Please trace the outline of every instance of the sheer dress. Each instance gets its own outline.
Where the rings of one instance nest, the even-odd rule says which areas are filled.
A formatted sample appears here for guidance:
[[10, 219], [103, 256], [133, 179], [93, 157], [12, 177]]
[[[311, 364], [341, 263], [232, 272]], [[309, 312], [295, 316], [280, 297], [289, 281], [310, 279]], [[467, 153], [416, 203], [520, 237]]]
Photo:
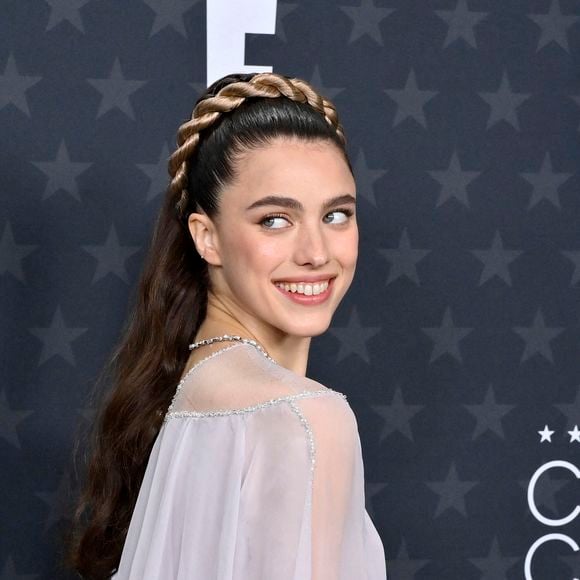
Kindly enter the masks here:
[[382, 541], [365, 507], [363, 462], [357, 420], [344, 395], [276, 364], [250, 344], [239, 342], [214, 352], [194, 365], [180, 381], [151, 453], [125, 541], [119, 567], [113, 580], [386, 580], [386, 564]]

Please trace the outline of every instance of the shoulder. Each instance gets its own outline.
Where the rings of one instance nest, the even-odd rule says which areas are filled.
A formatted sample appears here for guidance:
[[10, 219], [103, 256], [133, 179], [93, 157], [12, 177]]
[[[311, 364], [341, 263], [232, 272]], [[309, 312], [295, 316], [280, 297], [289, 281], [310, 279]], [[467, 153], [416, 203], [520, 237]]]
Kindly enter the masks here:
[[200, 364], [186, 379], [178, 390], [171, 410], [201, 415], [207, 413], [213, 416], [235, 412], [251, 411], [285, 401], [292, 402], [303, 397], [313, 398], [328, 394], [341, 397], [344, 401], [345, 396], [308, 377], [301, 376], [267, 358], [250, 345], [237, 345]]

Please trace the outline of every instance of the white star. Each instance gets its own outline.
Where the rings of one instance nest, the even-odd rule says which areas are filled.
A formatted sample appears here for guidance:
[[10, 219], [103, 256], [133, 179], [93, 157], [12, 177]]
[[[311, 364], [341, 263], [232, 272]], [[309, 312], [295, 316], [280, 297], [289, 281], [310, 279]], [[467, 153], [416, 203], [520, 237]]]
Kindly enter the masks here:
[[573, 430], [567, 432], [570, 436], [570, 442], [572, 442], [576, 441], [580, 443], [580, 430], [577, 425], [575, 425]]
[[549, 430], [549, 428], [546, 424], [544, 428], [542, 431], [538, 431], [538, 432], [541, 436], [541, 438], [540, 442], [542, 442], [547, 441], [551, 443], [551, 437], [554, 433], [554, 431]]

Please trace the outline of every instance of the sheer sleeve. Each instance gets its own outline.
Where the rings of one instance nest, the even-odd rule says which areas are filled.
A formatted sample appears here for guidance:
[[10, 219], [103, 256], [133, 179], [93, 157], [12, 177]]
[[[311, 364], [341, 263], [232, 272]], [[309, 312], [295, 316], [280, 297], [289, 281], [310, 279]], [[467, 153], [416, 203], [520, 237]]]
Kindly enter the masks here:
[[356, 480], [357, 474], [356, 458], [357, 446], [357, 428], [354, 416], [346, 401], [338, 397], [325, 397], [320, 399], [302, 402], [303, 411], [310, 424], [314, 444], [315, 458], [312, 486], [312, 580], [337, 580], [346, 576], [340, 572], [341, 556], [344, 551], [343, 543], [348, 542], [348, 531], [351, 526], [359, 526], [364, 510], [364, 498], [360, 498], [362, 510], [357, 514], [353, 508], [359, 491]]
[[[233, 366], [221, 364], [219, 375], [215, 372], [217, 357], [203, 364], [172, 404], [153, 448], [131, 520], [115, 580], [346, 580], [386, 580], [386, 566], [382, 542], [365, 509], [362, 457], [356, 419], [344, 395], [305, 378], [267, 367], [260, 376], [253, 369], [252, 352], [238, 346], [219, 356], [237, 357]], [[244, 364], [252, 362], [252, 377]], [[237, 375], [227, 376], [228, 369], [235, 369]]]
[[312, 580], [386, 579], [384, 552], [381, 540], [365, 509], [364, 480], [364, 471], [358, 427], [355, 415], [345, 398], [338, 396], [327, 396], [300, 401], [299, 406], [311, 430], [314, 452], [314, 467], [311, 488], [312, 497], [310, 518], [311, 528]]
[[330, 390], [314, 396], [296, 397], [276, 413], [255, 417], [256, 438], [253, 465], [247, 474], [252, 486], [246, 489], [245, 505], [250, 507], [251, 518], [243, 522], [253, 563], [246, 569], [250, 572], [247, 578], [266, 579], [270, 578], [300, 580], [384, 580], [386, 576], [384, 553], [381, 541], [365, 509], [362, 457], [356, 419], [345, 398], [339, 393]]

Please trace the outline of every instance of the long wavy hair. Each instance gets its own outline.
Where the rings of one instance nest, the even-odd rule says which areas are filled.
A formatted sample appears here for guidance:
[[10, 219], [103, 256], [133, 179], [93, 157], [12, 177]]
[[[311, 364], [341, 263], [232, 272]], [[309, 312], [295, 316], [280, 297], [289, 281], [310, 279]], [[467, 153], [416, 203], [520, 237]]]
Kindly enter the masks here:
[[318, 93], [305, 81], [273, 73], [230, 74], [210, 85], [197, 101], [191, 117], [178, 129], [177, 148], [169, 160], [170, 181], [153, 232], [145, 262], [121, 337], [97, 380], [91, 395], [97, 402], [97, 415], [88, 432], [75, 441], [74, 463], [79, 449], [84, 449], [80, 470], [84, 482], [71, 514], [72, 523], [65, 533], [63, 566], [88, 580], [108, 579], [118, 568], [128, 528], [151, 451], [180, 377], [189, 357], [188, 344], [193, 341], [206, 313], [209, 278], [206, 263], [197, 252], [187, 225], [188, 214], [201, 209], [212, 219], [219, 213], [220, 190], [235, 179], [236, 159], [246, 151], [268, 145], [276, 137], [292, 137], [310, 141], [321, 140], [334, 143], [342, 153], [351, 172], [344, 133], [334, 105]]

